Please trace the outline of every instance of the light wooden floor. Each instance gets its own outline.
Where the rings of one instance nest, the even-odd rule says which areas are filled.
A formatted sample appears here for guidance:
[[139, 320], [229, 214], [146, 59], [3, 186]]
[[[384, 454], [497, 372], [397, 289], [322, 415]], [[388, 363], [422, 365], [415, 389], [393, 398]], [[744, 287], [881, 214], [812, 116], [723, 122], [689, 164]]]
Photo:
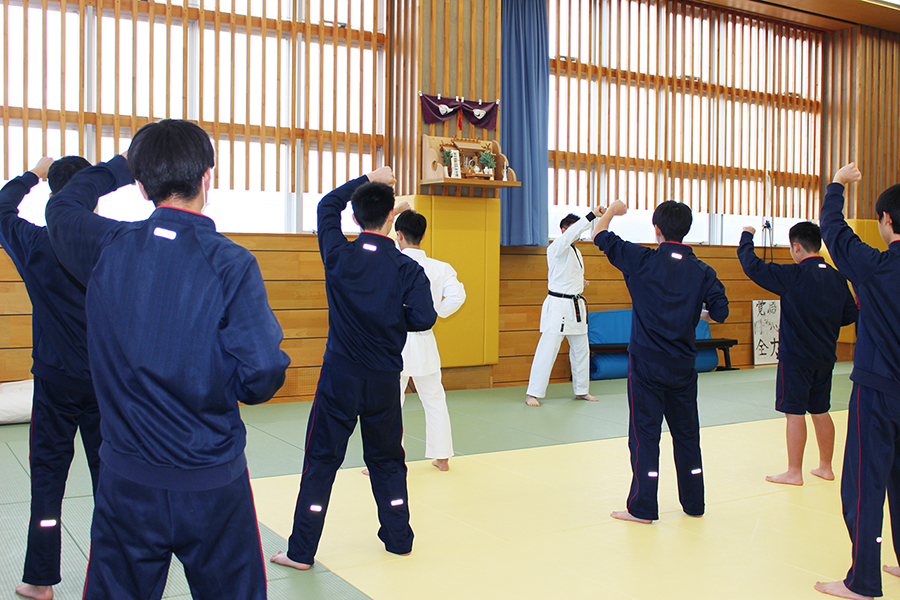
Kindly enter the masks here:
[[[441, 474], [425, 460], [409, 464], [410, 509], [416, 537], [413, 554], [403, 558], [386, 553], [375, 535], [378, 525], [367, 479], [355, 470], [342, 470], [338, 475], [317, 560], [374, 600], [464, 599], [469, 600], [570, 598], [701, 600], [783, 598], [824, 598], [812, 588], [817, 580], [842, 579], [849, 565], [850, 545], [841, 515], [839, 482], [826, 482], [809, 475], [803, 488], [766, 483], [763, 475], [781, 471], [784, 457], [782, 419], [706, 428], [702, 436], [708, 514], [700, 520], [684, 515], [677, 501], [670, 437], [663, 436], [660, 475], [660, 521], [648, 526], [616, 521], [607, 514], [622, 508], [630, 479], [627, 445], [621, 438], [454, 458], [451, 472]], [[285, 538], [289, 533], [299, 477], [281, 476], [253, 481], [261, 522]], [[885, 575], [885, 597], [900, 598], [900, 579]], [[846, 410], [834, 414], [838, 431], [846, 430]], [[895, 560], [887, 533], [884, 556], [887, 562]], [[809, 453], [808, 467], [816, 466], [813, 452]]]
[[[624, 381], [593, 382], [590, 391], [601, 399], [597, 404], [572, 400], [571, 385], [552, 385], [542, 408], [525, 408], [523, 388], [448, 393], [456, 453], [448, 473], [437, 472], [424, 457], [424, 422], [420, 404], [411, 395], [404, 410], [412, 522], [416, 535], [413, 554], [403, 558], [386, 553], [376, 536], [377, 520], [368, 480], [360, 474], [361, 448], [358, 432], [352, 437], [344, 467], [338, 474], [316, 566], [304, 573], [273, 565], [268, 566], [269, 598], [310, 600], [571, 599], [695, 600], [825, 598], [811, 588], [816, 580], [842, 579], [848, 567], [850, 546], [841, 515], [839, 482], [825, 482], [808, 475], [804, 488], [772, 485], [763, 476], [785, 470], [784, 421], [773, 409], [774, 368], [702, 374], [699, 386], [707, 513], [701, 520], [684, 516], [677, 501], [669, 437], [663, 436], [660, 476], [660, 521], [648, 527], [612, 520], [608, 512], [624, 508], [630, 475], [626, 434], [627, 414]], [[303, 457], [302, 448], [309, 403], [242, 408], [249, 435], [247, 449], [265, 555], [286, 547]], [[0, 598], [15, 597], [12, 591], [21, 576], [28, 511], [28, 426], [0, 426], [0, 575]], [[90, 484], [82, 452], [78, 450], [67, 490], [63, 516], [63, 581], [56, 589], [56, 600], [80, 599], [89, 550]], [[837, 425], [836, 471], [840, 469], [850, 385], [848, 363], [835, 367], [832, 411]], [[164, 598], [184, 600], [190, 597], [181, 567], [174, 561]], [[900, 580], [885, 575], [885, 597], [900, 599]], [[805, 468], [817, 464], [811, 426]], [[895, 561], [889, 535], [885, 535], [884, 562]]]

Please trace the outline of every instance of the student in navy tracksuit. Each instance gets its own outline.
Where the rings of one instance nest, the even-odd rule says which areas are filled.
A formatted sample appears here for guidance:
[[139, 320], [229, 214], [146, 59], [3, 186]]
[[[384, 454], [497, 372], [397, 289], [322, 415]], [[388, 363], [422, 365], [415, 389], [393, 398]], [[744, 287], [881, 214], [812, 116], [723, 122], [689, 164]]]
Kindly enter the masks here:
[[[244, 450], [246, 434], [237, 403], [257, 404], [269, 400], [283, 383], [289, 359], [279, 348], [283, 333], [269, 305], [259, 268], [251, 253], [216, 232], [214, 222], [202, 214], [215, 160], [208, 134], [188, 121], [166, 120], [145, 125], [135, 134], [127, 154], [82, 171], [48, 205], [46, 214], [51, 240], [60, 260], [87, 288], [88, 344], [94, 383], [103, 417], [100, 478], [91, 530], [91, 550], [84, 595], [85, 599], [142, 599], [161, 598], [172, 553], [182, 562], [194, 598], [248, 600], [266, 598], [266, 579]], [[158, 207], [147, 221], [124, 223], [104, 219], [92, 212], [100, 196], [132, 182], [134, 176], [142, 193]]]
[[754, 227], [744, 227], [737, 253], [745, 274], [756, 284], [781, 297], [781, 313], [779, 335], [778, 368], [776, 376], [776, 410], [785, 414], [788, 461], [788, 471], [779, 475], [765, 477], [769, 482], [798, 485], [803, 485], [802, 464], [807, 434], [805, 413], [810, 412], [815, 429], [819, 450], [819, 466], [810, 473], [827, 480], [833, 480], [832, 460], [834, 443], [834, 425], [829, 414], [833, 367], [836, 360], [835, 350], [841, 327], [854, 323], [857, 319], [858, 309], [845, 278], [820, 257], [821, 236], [819, 227], [810, 221], [796, 223], [789, 231], [790, 252], [795, 264], [766, 263], [756, 255], [753, 243]]
[[[437, 321], [429, 281], [419, 263], [397, 250], [389, 234], [394, 218], [393, 174], [387, 166], [329, 192], [318, 206], [318, 242], [325, 269], [329, 316], [329, 334], [315, 399], [309, 419], [303, 470], [288, 549], [273, 556], [271, 561], [305, 571], [312, 565], [322, 531], [333, 481], [345, 455], [348, 439], [359, 420], [362, 434], [364, 458], [367, 465], [381, 525], [378, 534], [388, 551], [400, 555], [410, 553], [414, 534], [410, 528], [400, 406], [401, 354], [409, 331], [427, 331]], [[363, 231], [353, 242], [346, 239], [341, 230], [341, 213], [352, 196], [354, 220]]]
[[0, 190], [0, 244], [11, 258], [26, 286], [33, 308], [32, 320], [34, 392], [30, 435], [31, 513], [23, 579], [15, 591], [21, 595], [34, 598], [52, 598], [52, 586], [60, 582], [61, 508], [68, 472], [74, 453], [74, 437], [79, 428], [95, 491], [99, 466], [100, 416], [89, 370], [86, 335], [85, 288], [61, 266], [52, 249], [46, 227], [38, 227], [18, 216], [18, 205], [40, 178], [48, 178], [52, 194], [61, 190], [73, 175], [90, 164], [80, 156], [67, 156], [54, 162], [51, 158], [42, 158], [33, 169], [12, 180]]
[[[900, 312], [900, 184], [883, 191], [875, 206], [880, 234], [889, 248], [882, 253], [862, 242], [846, 223], [843, 214], [844, 186], [862, 178], [854, 163], [850, 163], [839, 170], [827, 188], [820, 215], [822, 235], [836, 267], [852, 284], [859, 302], [859, 317], [853, 369], [850, 377], [854, 384], [850, 400], [841, 486], [843, 513], [852, 544], [852, 565], [844, 581], [816, 583], [816, 589], [825, 593], [846, 598], [868, 598], [882, 595], [880, 561], [883, 510], [886, 489], [890, 508], [894, 553], [900, 553], [900, 334], [897, 329]], [[900, 577], [900, 567], [885, 567], [886, 572]]]
[[695, 330], [700, 317], [723, 323], [728, 314], [728, 303], [724, 289], [714, 270], [696, 258], [690, 246], [680, 243], [692, 224], [692, 213], [687, 205], [670, 201], [660, 204], [654, 212], [653, 221], [659, 246], [653, 249], [624, 241], [608, 230], [610, 219], [626, 212], [626, 206], [617, 200], [603, 214], [594, 226], [594, 242], [606, 255], [612, 265], [622, 271], [632, 299], [633, 313], [629, 352], [628, 398], [630, 411], [629, 444], [633, 475], [626, 511], [612, 512], [614, 518], [648, 523], [658, 519], [659, 444], [662, 419], [666, 419], [673, 441], [680, 502], [688, 515], [701, 516], [705, 509], [698, 419]]

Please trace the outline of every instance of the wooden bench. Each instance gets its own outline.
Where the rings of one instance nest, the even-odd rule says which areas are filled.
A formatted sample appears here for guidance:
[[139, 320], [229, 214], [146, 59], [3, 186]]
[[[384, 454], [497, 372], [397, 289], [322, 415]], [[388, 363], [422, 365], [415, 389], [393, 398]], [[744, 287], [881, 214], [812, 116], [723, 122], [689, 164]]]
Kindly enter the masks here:
[[[720, 349], [723, 351], [725, 366], [718, 366], [715, 370], [719, 371], [738, 370], [732, 364], [730, 356], [730, 348], [739, 342], [734, 339], [721, 338], [711, 339], [695, 339], [695, 345], [698, 350], [703, 349]], [[590, 345], [590, 353], [611, 353], [626, 352], [628, 343], [594, 343]]]

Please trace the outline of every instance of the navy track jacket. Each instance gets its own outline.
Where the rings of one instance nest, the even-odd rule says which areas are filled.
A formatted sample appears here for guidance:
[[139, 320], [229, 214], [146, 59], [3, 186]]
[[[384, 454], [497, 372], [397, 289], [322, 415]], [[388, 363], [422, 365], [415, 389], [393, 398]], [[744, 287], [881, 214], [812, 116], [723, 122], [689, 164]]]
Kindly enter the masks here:
[[82, 392], [93, 392], [89, 367], [86, 336], [85, 287], [62, 267], [53, 251], [46, 227], [38, 227], [18, 216], [18, 206], [27, 193], [39, 182], [35, 173], [27, 172], [7, 183], [0, 191], [0, 244], [9, 255], [25, 284], [33, 307], [32, 328], [33, 347], [32, 352], [33, 363], [32, 372], [36, 377]]
[[827, 188], [820, 214], [820, 225], [823, 239], [837, 268], [852, 284], [859, 302], [859, 317], [853, 369], [850, 378], [855, 382], [900, 399], [900, 337], [898, 333], [897, 316], [900, 312], [900, 241], [891, 243], [887, 250], [882, 252], [862, 242], [847, 224], [843, 216], [844, 186], [832, 182]]
[[644, 359], [676, 368], [693, 368], [696, 360], [695, 332], [704, 304], [709, 312], [710, 319], [723, 323], [728, 315], [728, 302], [724, 288], [713, 269], [698, 259], [689, 245], [673, 242], [664, 242], [654, 249], [625, 241], [610, 231], [601, 231], [594, 239], [595, 244], [605, 253], [611, 264], [621, 271], [632, 298], [633, 309], [632, 328], [628, 351]]
[[100, 196], [133, 182], [124, 157], [119, 156], [78, 173], [48, 204], [46, 214], [51, 241], [60, 261], [87, 289], [88, 344], [95, 387], [103, 419], [101, 457], [107, 467], [128, 479], [150, 486], [188, 491], [218, 488], [246, 473], [245, 431], [237, 403], [257, 404], [269, 400], [283, 384], [289, 359], [279, 348], [283, 333], [268, 303], [259, 267], [252, 254], [215, 231], [214, 221], [202, 215], [172, 208], [157, 208], [148, 220], [124, 224], [92, 213]]
[[329, 310], [329, 329], [325, 360], [346, 370], [353, 369], [359, 376], [386, 381], [398, 380], [402, 367], [402, 352], [408, 331], [424, 331], [433, 327], [437, 317], [432, 300], [429, 280], [421, 266], [396, 248], [392, 239], [373, 233], [362, 232], [354, 241], [348, 241], [341, 229], [341, 214], [357, 188], [369, 180], [365, 175], [343, 185], [324, 197], [318, 205], [318, 242], [325, 269], [326, 287]]
[[778, 359], [788, 363], [809, 368], [830, 369], [836, 360], [835, 348], [841, 327], [857, 321], [858, 308], [844, 277], [820, 257], [810, 257], [797, 264], [781, 264], [764, 262], [755, 253], [752, 234], [743, 231], [737, 253], [745, 274], [757, 285], [781, 297], [781, 310]]

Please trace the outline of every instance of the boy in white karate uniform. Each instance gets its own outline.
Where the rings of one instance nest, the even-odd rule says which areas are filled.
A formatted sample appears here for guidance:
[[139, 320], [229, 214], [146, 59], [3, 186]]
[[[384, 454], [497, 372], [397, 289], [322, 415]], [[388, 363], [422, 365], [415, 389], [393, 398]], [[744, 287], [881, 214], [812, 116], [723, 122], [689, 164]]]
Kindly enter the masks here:
[[582, 294], [585, 286], [583, 257], [575, 245], [582, 233], [590, 228], [593, 219], [603, 214], [603, 209], [598, 206], [584, 217], [568, 214], [560, 223], [561, 235], [552, 242], [547, 250], [548, 272], [548, 294], [542, 306], [540, 329], [541, 335], [534, 355], [525, 401], [529, 406], [540, 407], [539, 398], [544, 398], [552, 369], [564, 336], [568, 339], [570, 349], [569, 353], [575, 398], [593, 401], [598, 400], [590, 394], [590, 357], [587, 322], [587, 304]]
[[[441, 364], [435, 337], [432, 330], [417, 332], [408, 332], [403, 354], [403, 370], [401, 374], [401, 407], [405, 400], [405, 391], [410, 378], [413, 380], [425, 413], [426, 435], [426, 457], [434, 459], [432, 464], [443, 472], [449, 470], [448, 461], [453, 454], [450, 419], [446, 403], [446, 396], [441, 381]], [[419, 248], [427, 226], [425, 217], [408, 208], [408, 203], [402, 203], [395, 208], [399, 212], [394, 225], [400, 250], [418, 262], [423, 268], [430, 282], [434, 306], [439, 318], [447, 318], [458, 310], [466, 299], [464, 285], [458, 281], [456, 271], [447, 263], [429, 257]]]

